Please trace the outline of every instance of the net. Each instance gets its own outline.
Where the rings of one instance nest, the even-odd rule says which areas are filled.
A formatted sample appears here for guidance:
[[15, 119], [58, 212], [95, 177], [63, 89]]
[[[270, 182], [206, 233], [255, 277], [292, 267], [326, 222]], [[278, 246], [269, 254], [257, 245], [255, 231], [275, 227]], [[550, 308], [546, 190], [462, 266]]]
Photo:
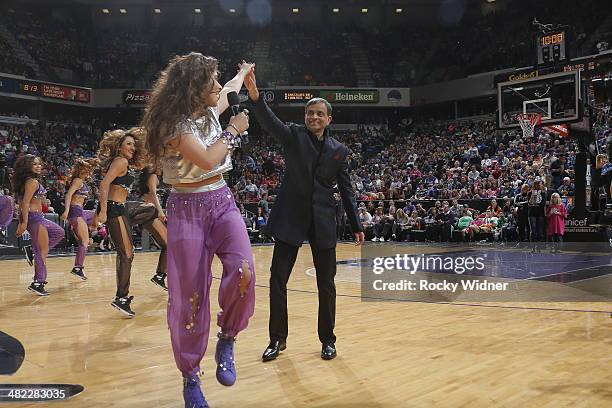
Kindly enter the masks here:
[[534, 136], [534, 132], [535, 126], [541, 124], [541, 115], [536, 113], [526, 113], [524, 114], [517, 114], [516, 117], [521, 127], [523, 134], [525, 138], [531, 138]]

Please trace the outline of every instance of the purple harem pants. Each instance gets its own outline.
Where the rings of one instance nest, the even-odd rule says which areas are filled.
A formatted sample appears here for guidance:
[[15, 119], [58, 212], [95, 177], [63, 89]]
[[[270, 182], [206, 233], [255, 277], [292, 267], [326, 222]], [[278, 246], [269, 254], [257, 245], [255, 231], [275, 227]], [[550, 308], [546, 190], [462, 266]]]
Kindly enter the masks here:
[[[90, 210], [84, 210], [82, 206], [76, 205], [70, 205], [68, 217], [68, 221], [75, 236], [78, 241], [78, 236], [76, 235], [78, 230], [78, 219], [81, 217], [88, 226], [91, 223], [94, 217], [94, 211]], [[84, 265], [84, 261], [87, 251], [87, 245], [79, 241], [75, 258], [74, 266], [82, 268]]]
[[27, 231], [30, 233], [34, 256], [34, 264], [35, 270], [34, 281], [39, 282], [46, 282], [47, 272], [45, 260], [41, 255], [40, 238], [41, 233], [39, 226], [43, 226], [46, 231], [42, 232], [48, 234], [48, 249], [50, 250], [56, 246], [64, 237], [65, 234], [64, 229], [55, 223], [45, 218], [43, 214], [39, 212], [28, 212], [28, 218]]
[[[225, 335], [234, 336], [247, 327], [249, 319], [253, 314], [255, 301], [254, 293], [255, 277], [254, 263], [249, 238], [242, 218], [229, 188], [225, 185], [213, 191], [189, 193], [172, 192], [167, 202], [168, 218], [168, 247], [167, 261], [169, 294], [167, 316], [173, 351], [178, 369], [187, 377], [198, 373], [200, 362], [206, 351], [210, 327], [210, 288], [212, 280], [211, 266], [215, 253], [221, 261], [223, 268], [218, 299], [221, 311], [217, 315], [217, 324]], [[251, 279], [242, 297], [239, 286], [245, 261], [251, 273]]]

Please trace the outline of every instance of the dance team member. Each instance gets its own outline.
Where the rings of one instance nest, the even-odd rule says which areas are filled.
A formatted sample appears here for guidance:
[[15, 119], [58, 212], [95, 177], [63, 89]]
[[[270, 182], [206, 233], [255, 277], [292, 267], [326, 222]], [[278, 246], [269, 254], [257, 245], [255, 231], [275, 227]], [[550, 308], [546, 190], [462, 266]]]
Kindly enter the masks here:
[[77, 276], [83, 280], [87, 279], [83, 272], [84, 268], [84, 262], [89, 242], [89, 228], [94, 218], [94, 211], [84, 210], [83, 206], [89, 195], [91, 190], [88, 184], [91, 180], [94, 168], [100, 163], [97, 159], [84, 159], [80, 158], [75, 161], [72, 168], [70, 185], [65, 195], [64, 202], [65, 211], [60, 218], [64, 221], [67, 220], [75, 236], [78, 241], [78, 245], [73, 268], [71, 273]]
[[139, 225], [150, 233], [154, 238], [161, 250], [155, 275], [150, 280], [165, 290], [168, 290], [165, 282], [167, 274], [166, 272], [167, 262], [167, 228], [165, 223], [167, 219], [163, 209], [162, 209], [157, 192], [159, 181], [157, 173], [153, 170], [151, 166], [146, 166], [141, 172], [138, 183], [138, 188], [140, 195], [143, 200], [143, 204], [139, 205], [130, 215], [131, 221]]
[[99, 144], [98, 156], [104, 176], [99, 187], [99, 203], [96, 223], [106, 223], [111, 238], [117, 252], [116, 274], [117, 278], [117, 290], [113, 301], [111, 305], [131, 318], [135, 315], [131, 307], [133, 296], [129, 296], [129, 292], [132, 262], [134, 254], [131, 229], [126, 208], [126, 201], [135, 180], [134, 169], [140, 169], [144, 166], [145, 154], [143, 147], [143, 131], [139, 128], [132, 128], [128, 130], [115, 130], [106, 132]]
[[57, 224], [45, 218], [42, 212], [42, 204], [46, 197], [46, 190], [40, 182], [43, 164], [40, 158], [30, 154], [26, 154], [18, 159], [15, 164], [12, 185], [19, 204], [20, 213], [16, 236], [21, 237], [27, 229], [30, 235], [33, 249], [35, 274], [32, 282], [28, 289], [40, 296], [50, 295], [45, 289], [47, 274], [46, 260], [49, 250], [55, 247], [64, 237], [64, 230]]

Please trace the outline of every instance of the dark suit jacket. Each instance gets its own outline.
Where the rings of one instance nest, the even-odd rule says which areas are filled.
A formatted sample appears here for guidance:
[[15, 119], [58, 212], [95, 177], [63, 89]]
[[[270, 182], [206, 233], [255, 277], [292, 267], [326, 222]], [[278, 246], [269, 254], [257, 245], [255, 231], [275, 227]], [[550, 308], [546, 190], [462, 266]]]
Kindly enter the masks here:
[[282, 146], [285, 159], [285, 175], [268, 221], [266, 232], [276, 239], [299, 247], [303, 242], [312, 238], [314, 246], [323, 249], [336, 247], [336, 215], [333, 188], [336, 182], [353, 232], [364, 231], [359, 219], [355, 198], [349, 176], [348, 159], [349, 149], [326, 133], [320, 154], [316, 146], [316, 137], [309, 132], [305, 125], [287, 124], [280, 121], [270, 109], [261, 97], [253, 106], [253, 110], [262, 128], [277, 139]]

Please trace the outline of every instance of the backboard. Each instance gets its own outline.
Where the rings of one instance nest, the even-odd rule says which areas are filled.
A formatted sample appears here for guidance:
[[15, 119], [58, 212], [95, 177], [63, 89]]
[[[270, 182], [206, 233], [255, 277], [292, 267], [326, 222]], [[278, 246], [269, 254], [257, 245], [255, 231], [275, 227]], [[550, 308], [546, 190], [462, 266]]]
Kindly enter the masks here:
[[581, 111], [580, 106], [580, 71], [570, 71], [545, 75], [520, 81], [503, 82], [498, 84], [498, 127], [504, 129], [520, 127], [519, 122], [516, 118], [516, 114], [537, 113], [542, 116], [542, 125], [565, 123], [572, 123], [580, 120]]

